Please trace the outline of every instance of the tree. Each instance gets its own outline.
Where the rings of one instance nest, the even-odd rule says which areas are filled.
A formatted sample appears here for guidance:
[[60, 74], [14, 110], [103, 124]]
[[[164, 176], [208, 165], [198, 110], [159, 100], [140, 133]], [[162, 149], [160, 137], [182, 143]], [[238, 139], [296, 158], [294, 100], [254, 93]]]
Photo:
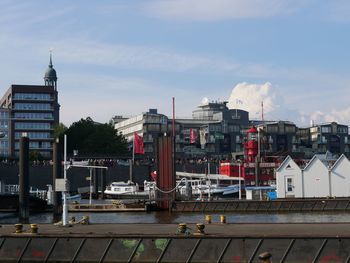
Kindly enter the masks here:
[[67, 127], [62, 123], [58, 123], [60, 124], [56, 124], [54, 127], [54, 136], [55, 140], [57, 138], [61, 138], [66, 131], [67, 131]]
[[68, 143], [67, 147], [69, 152], [73, 152], [73, 150], [78, 150], [80, 155], [93, 155], [97, 154], [108, 155], [124, 154], [127, 153], [127, 144], [126, 140], [122, 135], [117, 133], [117, 132], [112, 125], [107, 123], [103, 124], [95, 122], [89, 117], [76, 122], [75, 122], [68, 128], [66, 132], [68, 139]]
[[29, 152], [29, 159], [31, 162], [36, 161], [42, 161], [44, 159], [40, 152], [37, 150], [32, 150], [30, 151]]

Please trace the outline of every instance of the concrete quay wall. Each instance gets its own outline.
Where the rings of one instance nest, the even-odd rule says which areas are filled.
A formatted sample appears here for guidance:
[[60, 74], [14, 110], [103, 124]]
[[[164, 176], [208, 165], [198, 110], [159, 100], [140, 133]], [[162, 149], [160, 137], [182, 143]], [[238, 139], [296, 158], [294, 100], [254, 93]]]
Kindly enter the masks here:
[[339, 212], [350, 212], [350, 198], [328, 199], [313, 199], [279, 199], [271, 201], [243, 200], [226, 200], [204, 201], [175, 201], [172, 206], [171, 211], [174, 212], [239, 212], [265, 212], [269, 213], [288, 212]]

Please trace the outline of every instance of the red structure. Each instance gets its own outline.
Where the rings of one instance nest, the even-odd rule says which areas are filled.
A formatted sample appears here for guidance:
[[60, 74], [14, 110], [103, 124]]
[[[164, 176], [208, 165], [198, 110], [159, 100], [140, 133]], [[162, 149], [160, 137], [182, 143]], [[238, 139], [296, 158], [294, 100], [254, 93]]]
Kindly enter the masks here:
[[[264, 160], [259, 160], [259, 142], [258, 130], [254, 126], [247, 131], [247, 140], [244, 146], [244, 160], [239, 164], [238, 162], [224, 161], [220, 163], [220, 174], [227, 175], [233, 177], [239, 177], [239, 175], [244, 178], [246, 186], [256, 186], [256, 179], [258, 179], [258, 185], [262, 186], [266, 185], [270, 185], [275, 183], [275, 169], [278, 168], [283, 158], [273, 157], [264, 158]], [[239, 173], [239, 167], [241, 167], [241, 173]]]
[[247, 141], [245, 144], [245, 159], [246, 163], [255, 163], [256, 161], [256, 157], [258, 154], [259, 149], [258, 148], [258, 131], [254, 126], [247, 131]]
[[173, 151], [173, 136], [166, 136], [157, 138], [156, 156], [157, 156], [156, 160], [157, 168], [157, 187], [161, 189], [165, 192], [169, 191], [170, 193], [157, 192], [158, 196], [157, 197], [159, 201], [158, 206], [162, 209], [169, 209], [171, 204], [175, 199], [175, 192], [170, 192], [170, 191], [175, 188], [176, 181]]

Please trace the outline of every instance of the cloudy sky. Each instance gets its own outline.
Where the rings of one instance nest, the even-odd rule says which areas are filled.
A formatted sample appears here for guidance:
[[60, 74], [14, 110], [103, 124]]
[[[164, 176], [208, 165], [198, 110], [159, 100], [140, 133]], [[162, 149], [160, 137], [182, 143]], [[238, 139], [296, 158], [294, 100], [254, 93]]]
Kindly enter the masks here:
[[190, 117], [192, 112], [205, 97], [212, 101], [230, 100], [229, 106], [249, 110], [251, 118], [261, 118], [261, 101], [264, 101], [264, 118], [271, 120], [289, 120], [305, 126], [312, 120], [319, 122], [336, 121], [350, 125], [350, 51], [350, 1], [343, 0], [149, 0], [73, 1], [69, 0], [51, 1], [38, 0], [26, 1], [2, 0], [0, 4], [0, 92], [4, 93], [11, 84], [43, 84], [43, 76], [49, 61], [49, 50], [53, 48], [53, 62], [58, 74], [59, 99], [61, 106], [61, 122], [67, 125], [82, 118], [90, 116], [96, 121], [108, 122], [113, 115], [133, 116], [154, 107], [163, 114], [172, 115], [172, 97], [176, 97], [176, 117]]

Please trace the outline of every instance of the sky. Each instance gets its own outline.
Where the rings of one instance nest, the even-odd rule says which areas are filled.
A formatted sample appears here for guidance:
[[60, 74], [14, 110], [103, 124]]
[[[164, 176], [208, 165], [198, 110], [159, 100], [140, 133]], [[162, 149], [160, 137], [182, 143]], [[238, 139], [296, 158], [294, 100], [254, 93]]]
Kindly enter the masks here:
[[312, 121], [319, 123], [335, 121], [346, 125], [350, 125], [350, 66], [350, 1], [344, 0], [130, 0], [97, 1], [81, 0], [64, 0], [56, 1], [30, 0], [26, 1], [2, 0], [0, 4], [0, 91], [2, 95], [12, 84], [44, 84], [43, 78], [49, 62], [49, 54], [52, 49], [54, 67], [57, 71], [59, 98], [61, 109], [60, 121], [68, 126], [73, 122], [89, 117], [98, 122], [108, 122], [114, 115], [133, 116], [154, 108], [167, 116], [172, 116], [172, 97], [175, 98], [175, 114], [177, 118], [191, 117], [193, 111], [204, 101], [228, 101], [229, 108], [239, 108], [249, 111], [251, 119], [261, 119], [263, 110], [264, 120], [285, 120], [294, 122], [300, 126], [307, 126]]

